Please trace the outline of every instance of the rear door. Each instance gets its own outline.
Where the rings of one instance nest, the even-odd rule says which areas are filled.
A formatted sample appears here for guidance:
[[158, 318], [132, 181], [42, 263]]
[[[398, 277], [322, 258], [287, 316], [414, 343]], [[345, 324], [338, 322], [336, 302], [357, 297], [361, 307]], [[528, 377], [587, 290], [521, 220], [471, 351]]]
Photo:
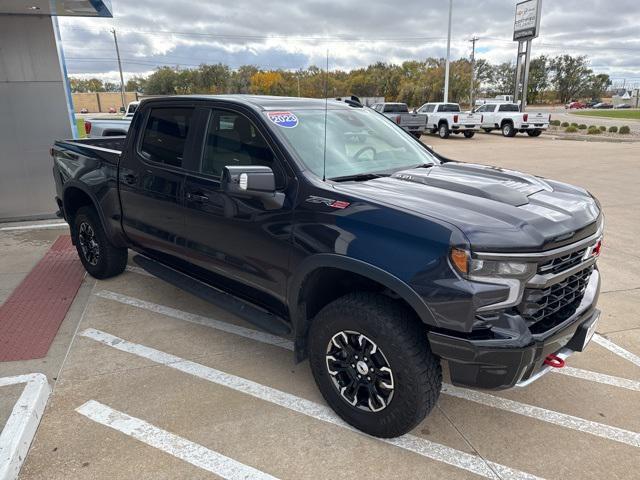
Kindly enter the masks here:
[[141, 125], [132, 132], [133, 138], [121, 160], [119, 174], [123, 229], [131, 241], [153, 256], [182, 256], [184, 252], [185, 213], [183, 199], [183, 192], [185, 175], [183, 167], [192, 153], [192, 139], [196, 129], [193, 128], [195, 108], [178, 101], [174, 106], [152, 106], [136, 121]]
[[[198, 142], [200, 149], [199, 161], [195, 162], [193, 171], [187, 172], [185, 183], [186, 243], [190, 263], [201, 269], [201, 274], [214, 284], [223, 282], [225, 289], [269, 308], [283, 309], [288, 271], [292, 217], [292, 204], [296, 189], [296, 183], [293, 174], [269, 140], [269, 133], [251, 113], [225, 106], [206, 110], [207, 126]], [[245, 166], [250, 165], [268, 166], [275, 172], [277, 189], [286, 193], [287, 197], [282, 208], [277, 210], [267, 210], [258, 199], [232, 197], [221, 191], [221, 176], [225, 166]]]
[[483, 107], [486, 109], [482, 113], [483, 117], [484, 115], [483, 121], [483, 125], [494, 127], [500, 123], [495, 113], [496, 108], [497, 104], [487, 104]]

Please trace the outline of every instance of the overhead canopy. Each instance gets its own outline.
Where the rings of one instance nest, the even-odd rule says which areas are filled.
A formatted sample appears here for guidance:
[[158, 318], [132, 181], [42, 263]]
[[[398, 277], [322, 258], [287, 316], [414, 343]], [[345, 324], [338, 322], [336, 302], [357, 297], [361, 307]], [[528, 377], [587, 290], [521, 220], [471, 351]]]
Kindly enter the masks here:
[[105, 17], [112, 17], [111, 4], [111, 0], [5, 0], [0, 1], [0, 14], [29, 15], [64, 16]]

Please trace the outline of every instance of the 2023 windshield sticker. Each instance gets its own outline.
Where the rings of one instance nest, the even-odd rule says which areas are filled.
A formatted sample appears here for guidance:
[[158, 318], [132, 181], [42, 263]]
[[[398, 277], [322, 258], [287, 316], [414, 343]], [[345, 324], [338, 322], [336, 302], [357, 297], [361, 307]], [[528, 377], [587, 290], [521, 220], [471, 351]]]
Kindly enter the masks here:
[[286, 111], [280, 111], [276, 112], [267, 112], [267, 116], [271, 122], [281, 127], [286, 128], [294, 128], [298, 125], [299, 121], [297, 117], [294, 113]]

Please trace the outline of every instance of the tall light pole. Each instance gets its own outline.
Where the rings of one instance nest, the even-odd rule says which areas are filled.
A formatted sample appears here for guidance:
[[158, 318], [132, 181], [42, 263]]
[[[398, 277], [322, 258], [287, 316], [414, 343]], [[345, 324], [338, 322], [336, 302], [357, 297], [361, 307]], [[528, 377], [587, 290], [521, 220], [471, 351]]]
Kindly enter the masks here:
[[445, 71], [444, 97], [444, 102], [448, 102], [449, 84], [450, 57], [451, 30], [452, 28], [452, 6], [453, 0], [449, 0], [449, 11], [448, 26], [447, 49]]
[[121, 83], [120, 88], [122, 108], [125, 108], [125, 89], [121, 62], [120, 55], [117, 38], [116, 31], [115, 29], [112, 29], [115, 45], [117, 57], [119, 71]]
[[468, 40], [472, 43], [471, 64], [471, 77], [470, 98], [470, 107], [473, 111], [474, 106], [475, 88], [475, 47], [478, 37], [474, 37], [470, 40]]

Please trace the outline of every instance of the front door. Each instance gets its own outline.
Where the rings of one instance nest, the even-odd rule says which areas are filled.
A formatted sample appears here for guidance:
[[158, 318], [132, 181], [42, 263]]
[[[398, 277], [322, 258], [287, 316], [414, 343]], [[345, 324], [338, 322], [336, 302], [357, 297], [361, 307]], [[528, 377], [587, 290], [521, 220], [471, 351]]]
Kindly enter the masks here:
[[[267, 132], [259, 129], [245, 114], [229, 109], [213, 109], [208, 112], [209, 116], [207, 128], [203, 136], [201, 158], [196, 171], [187, 173], [185, 183], [185, 193], [187, 249], [191, 262], [210, 274], [209, 282], [216, 283], [223, 282], [225, 289], [270, 308], [281, 309], [284, 304], [288, 272], [292, 216], [292, 206], [296, 185], [293, 175], [265, 139]], [[278, 189], [285, 192], [287, 197], [282, 208], [277, 210], [267, 210], [259, 199], [245, 199], [233, 198], [220, 190], [220, 180], [224, 166], [242, 166], [246, 165], [269, 166], [274, 172]]]

